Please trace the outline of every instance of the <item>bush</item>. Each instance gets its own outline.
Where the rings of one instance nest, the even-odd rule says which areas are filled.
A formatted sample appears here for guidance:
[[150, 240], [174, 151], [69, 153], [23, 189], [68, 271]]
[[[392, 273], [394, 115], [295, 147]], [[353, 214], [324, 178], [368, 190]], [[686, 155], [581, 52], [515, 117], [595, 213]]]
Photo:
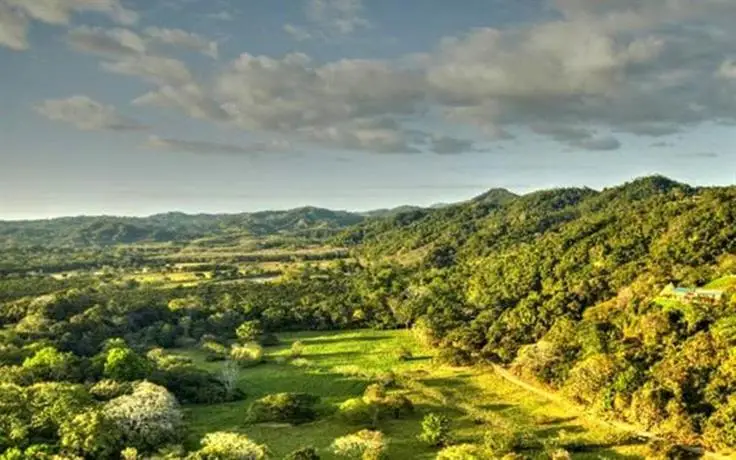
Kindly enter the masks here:
[[255, 344], [248, 344], [250, 345], [240, 346], [236, 345], [231, 348], [230, 354], [230, 358], [242, 367], [247, 367], [254, 366], [263, 362], [264, 358], [264, 352], [262, 346]]
[[260, 322], [256, 320], [252, 321], [246, 321], [241, 324], [236, 330], [236, 334], [239, 340], [244, 343], [251, 342], [255, 341], [263, 332]]
[[103, 379], [92, 386], [89, 390], [90, 394], [96, 399], [102, 401], [107, 401], [126, 394], [131, 394], [133, 386], [128, 382], [120, 382], [108, 379]]
[[313, 447], [304, 447], [288, 454], [283, 460], [321, 460], [315, 448]]
[[175, 395], [179, 401], [189, 404], [209, 404], [220, 403], [240, 399], [243, 395], [235, 389], [228, 389], [223, 381], [216, 375], [190, 365], [177, 366], [157, 371], [150, 377], [154, 383], [164, 386]]
[[148, 361], [129, 348], [119, 348], [117, 347], [110, 350], [107, 354], [104, 366], [104, 373], [105, 377], [120, 381], [133, 381], [145, 378], [150, 373], [150, 365]]
[[206, 361], [221, 361], [227, 359], [229, 353], [227, 347], [217, 342], [213, 341], [205, 341], [201, 343], [201, 348], [206, 354]]
[[370, 424], [373, 420], [373, 408], [361, 398], [353, 398], [345, 401], [339, 406], [338, 411], [339, 415], [347, 422], [353, 424]]
[[176, 398], [163, 387], [147, 382], [135, 384], [132, 394], [118, 397], [106, 403], [103, 411], [105, 416], [115, 425], [121, 436], [124, 445], [145, 450], [151, 450], [178, 439], [181, 433], [183, 417]]
[[267, 458], [267, 448], [252, 441], [246, 436], [242, 434], [227, 432], [213, 432], [205, 435], [201, 442], [203, 447], [193, 455], [194, 460], [259, 460]]
[[385, 389], [389, 389], [398, 387], [398, 381], [395, 373], [391, 371], [380, 373], [376, 375], [376, 379], [377, 383], [381, 385]]
[[380, 402], [383, 412], [395, 418], [399, 418], [403, 416], [412, 414], [414, 411], [414, 406], [410, 399], [403, 395], [389, 395]]
[[335, 454], [355, 459], [368, 460], [377, 460], [383, 458], [386, 448], [386, 443], [382, 433], [378, 431], [362, 430], [361, 431], [335, 439], [332, 444], [332, 449]]
[[280, 393], [266, 396], [252, 403], [248, 410], [248, 421], [252, 423], [267, 422], [286, 422], [296, 424], [304, 423], [315, 420], [317, 416], [316, 405], [320, 398], [313, 395], [302, 393]]
[[422, 432], [419, 436], [420, 440], [434, 447], [447, 445], [450, 440], [450, 423], [448, 418], [441, 414], [430, 413], [423, 418], [422, 425]]
[[120, 446], [118, 440], [119, 436], [116, 432], [116, 428], [100, 411], [92, 410], [77, 415], [73, 418], [61, 424], [59, 429], [60, 445], [67, 452], [91, 458], [108, 458], [119, 451]]
[[292, 359], [300, 358], [303, 355], [305, 347], [304, 343], [302, 341], [296, 340], [298, 341], [293, 342], [290, 348], [289, 354]]
[[384, 387], [379, 384], [371, 384], [364, 390], [363, 399], [365, 402], [369, 404], [383, 400], [386, 396]]
[[482, 449], [475, 445], [471, 444], [461, 444], [459, 445], [447, 447], [441, 450], [436, 456], [436, 460], [483, 460], [488, 458], [482, 450]]

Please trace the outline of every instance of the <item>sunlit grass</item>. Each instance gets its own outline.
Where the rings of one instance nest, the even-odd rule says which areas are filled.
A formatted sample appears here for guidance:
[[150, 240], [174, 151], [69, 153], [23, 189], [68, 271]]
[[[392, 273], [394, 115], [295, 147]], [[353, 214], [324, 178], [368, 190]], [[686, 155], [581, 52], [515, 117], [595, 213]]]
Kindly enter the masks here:
[[[188, 443], [192, 448], [206, 432], [221, 430], [240, 431], [271, 448], [274, 458], [280, 458], [292, 450], [309, 445], [318, 448], [323, 459], [334, 458], [328, 450], [333, 438], [361, 429], [344, 423], [328, 412], [347, 399], [359, 396], [377, 375], [391, 371], [397, 375], [403, 388], [396, 390], [408, 395], [417, 409], [414, 415], [405, 419], [382, 421], [379, 427], [390, 440], [388, 455], [393, 459], [433, 459], [437, 452], [417, 440], [422, 416], [429, 412], [443, 413], [452, 419], [454, 437], [459, 442], [481, 442], [484, 434], [497, 422], [513, 425], [530, 431], [541, 438], [555, 437], [561, 430], [573, 434], [591, 447], [591, 452], [576, 453], [573, 458], [643, 458], [641, 446], [608, 446], [615, 430], [590, 421], [575, 409], [550, 401], [507, 382], [491, 371], [480, 368], [452, 368], [435, 365], [407, 331], [351, 331], [347, 332], [311, 332], [280, 334], [281, 344], [267, 349], [268, 360], [265, 364], [241, 370], [238, 383], [247, 395], [247, 400], [227, 404], [187, 406], [189, 424]], [[328, 413], [315, 422], [297, 426], [263, 425], [249, 425], [245, 423], [246, 410], [251, 401], [265, 395], [279, 392], [306, 392], [320, 396]], [[214, 372], [220, 370], [223, 363], [207, 362], [199, 350], [181, 350], [176, 352], [191, 357], [197, 365]], [[290, 344], [298, 340], [305, 344], [300, 359], [290, 359]], [[400, 361], [396, 352], [401, 347], [410, 348], [413, 359]]]

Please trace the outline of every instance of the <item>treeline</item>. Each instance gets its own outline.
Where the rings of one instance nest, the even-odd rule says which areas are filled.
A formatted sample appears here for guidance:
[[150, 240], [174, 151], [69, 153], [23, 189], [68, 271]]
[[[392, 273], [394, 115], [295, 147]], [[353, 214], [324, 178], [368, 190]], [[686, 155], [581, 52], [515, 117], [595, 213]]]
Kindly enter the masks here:
[[587, 189], [563, 189], [540, 192], [506, 200], [481, 200], [378, 222], [368, 222], [345, 233], [344, 240], [362, 243], [355, 248], [366, 260], [420, 254], [422, 258], [405, 257], [412, 274], [402, 298], [389, 301], [401, 303], [402, 322], [411, 323], [427, 342], [439, 347], [445, 360], [457, 364], [490, 361], [511, 365], [517, 372], [563, 390], [580, 402], [617, 417], [625, 418], [683, 441], [701, 440], [714, 449], [736, 447], [736, 354], [736, 299], [730, 289], [718, 305], [697, 305], [657, 301], [657, 295], [667, 283], [698, 287], [713, 279], [736, 273], [736, 188], [694, 188], [659, 177], [649, 177], [600, 192]]
[[359, 214], [308, 207], [284, 211], [273, 211], [233, 214], [205, 214], [191, 215], [180, 213], [159, 214], [144, 218], [103, 216], [97, 217], [71, 217], [45, 220], [25, 221], [0, 221], [0, 248], [13, 248], [33, 246], [52, 247], [78, 247], [103, 246], [149, 242], [189, 241], [200, 238], [220, 236], [226, 238], [231, 234], [261, 236], [283, 234], [315, 238], [323, 238], [333, 235], [334, 230], [361, 222], [364, 218]]

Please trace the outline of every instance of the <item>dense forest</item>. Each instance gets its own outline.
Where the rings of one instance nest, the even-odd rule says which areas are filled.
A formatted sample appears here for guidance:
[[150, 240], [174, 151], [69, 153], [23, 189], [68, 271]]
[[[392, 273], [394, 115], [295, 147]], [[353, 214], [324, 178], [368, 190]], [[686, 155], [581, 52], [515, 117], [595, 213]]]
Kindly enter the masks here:
[[270, 211], [236, 214], [206, 214], [190, 215], [182, 213], [166, 213], [143, 218], [102, 216], [97, 218], [84, 216], [32, 221], [0, 221], [0, 248], [31, 246], [57, 247], [72, 246], [102, 246], [143, 242], [162, 242], [181, 241], [232, 234], [243, 234], [257, 236], [279, 234], [308, 234], [312, 231], [337, 229], [361, 222], [364, 217], [360, 214], [309, 207], [285, 211]]
[[[493, 190], [470, 201], [434, 209], [413, 209], [366, 218], [315, 210], [309, 225], [336, 228], [355, 223], [338, 234], [323, 234], [335, 246], [348, 246], [353, 257], [325, 266], [303, 265], [274, 282], [225, 284], [212, 281], [166, 289], [88, 275], [58, 280], [8, 271], [0, 282], [0, 448], [16, 454], [1, 458], [32, 458], [28, 452], [61, 452], [93, 458], [114, 458], [126, 446], [148, 453], [177, 440], [175, 426], [180, 420], [160, 422], [171, 402], [202, 403], [229, 401], [242, 397], [220, 377], [166, 357], [168, 348], [201, 347], [215, 360], [237, 355], [246, 363], [254, 354], [238, 348], [244, 340], [267, 344], [278, 331], [409, 328], [427, 345], [438, 349], [437, 360], [459, 366], [487, 363], [502, 364], [524, 378], [551, 387], [607, 417], [624, 419], [680, 443], [699, 444], [713, 450], [736, 448], [736, 283], [728, 282], [736, 272], [736, 188], [695, 188], [655, 175], [601, 191], [586, 189], [555, 189], [518, 196], [504, 190]], [[95, 245], [198, 237], [235, 228], [262, 234], [297, 228], [305, 218], [275, 214], [272, 219], [245, 217], [204, 218], [169, 215], [140, 220], [79, 218], [46, 222], [4, 223], [0, 228], [4, 244]], [[713, 281], [726, 293], [716, 303], [665, 301], [658, 295], [666, 285], [703, 286]], [[141, 432], [134, 420], [152, 420], [151, 434]], [[190, 458], [227, 458], [196, 451]], [[33, 248], [16, 256], [33, 258]]]

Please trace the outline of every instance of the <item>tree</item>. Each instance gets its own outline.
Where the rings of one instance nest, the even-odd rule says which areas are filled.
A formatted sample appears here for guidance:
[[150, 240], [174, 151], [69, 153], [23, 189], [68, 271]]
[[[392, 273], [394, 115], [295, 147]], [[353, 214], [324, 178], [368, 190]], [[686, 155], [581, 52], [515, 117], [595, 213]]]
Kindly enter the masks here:
[[241, 324], [236, 330], [236, 335], [241, 342], [246, 343], [256, 341], [263, 332], [260, 321], [255, 320], [251, 321], [246, 321]]
[[235, 393], [237, 389], [238, 378], [240, 374], [240, 370], [238, 364], [232, 360], [228, 360], [224, 362], [219, 374], [219, 379], [222, 383], [228, 398], [231, 398]]
[[450, 438], [450, 423], [448, 418], [441, 414], [430, 413], [423, 418], [422, 425], [422, 432], [419, 436], [420, 440], [434, 447], [443, 446], [449, 442]]
[[77, 363], [74, 357], [71, 353], [61, 353], [55, 347], [48, 346], [40, 349], [32, 356], [24, 360], [23, 367], [30, 370], [36, 380], [53, 380], [57, 381], [62, 380], [73, 379]]
[[216, 432], [209, 433], [202, 439], [201, 443], [203, 447], [193, 455], [195, 460], [259, 460], [267, 458], [267, 450], [266, 446], [257, 444], [242, 434], [227, 432]]
[[361, 431], [335, 439], [332, 444], [332, 449], [335, 454], [355, 459], [366, 460], [377, 460], [383, 458], [386, 448], [386, 442], [383, 435], [380, 431], [362, 430]]
[[142, 357], [129, 348], [114, 348], [109, 351], [106, 358], [104, 366], [104, 375], [109, 378], [120, 381], [133, 381], [142, 379], [146, 377], [150, 371], [150, 366], [146, 359]]
[[166, 388], [147, 382], [142, 382], [135, 385], [132, 394], [118, 397], [106, 403], [104, 407], [104, 414], [116, 427], [119, 431], [124, 445], [145, 450], [151, 450], [178, 439], [181, 433], [182, 421], [182, 413], [176, 399]]
[[118, 441], [119, 437], [116, 432], [116, 428], [105, 416], [102, 412], [94, 409], [79, 414], [61, 424], [59, 431], [61, 447], [66, 451], [73, 454], [94, 458], [108, 458], [119, 451], [120, 445]]

